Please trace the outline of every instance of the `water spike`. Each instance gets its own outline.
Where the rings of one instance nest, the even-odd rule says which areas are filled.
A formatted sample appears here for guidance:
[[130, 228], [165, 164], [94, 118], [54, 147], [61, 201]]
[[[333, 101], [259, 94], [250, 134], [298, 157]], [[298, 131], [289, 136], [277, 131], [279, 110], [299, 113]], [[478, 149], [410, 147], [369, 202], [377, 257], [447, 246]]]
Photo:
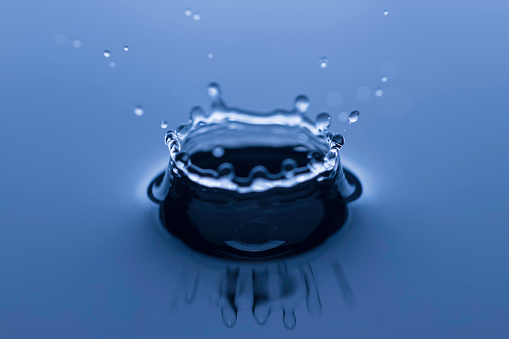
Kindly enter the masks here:
[[323, 112], [318, 115], [316, 119], [316, 126], [321, 133], [325, 132], [328, 130], [331, 123], [331, 116], [327, 113]]
[[294, 104], [294, 106], [297, 112], [304, 114], [306, 113], [309, 107], [309, 100], [306, 96], [302, 95], [300, 95], [295, 99]]
[[295, 328], [296, 324], [296, 319], [295, 314], [293, 309], [284, 309], [283, 312], [283, 323], [286, 329], [291, 330]]
[[205, 118], [205, 113], [203, 109], [199, 106], [196, 106], [192, 108], [190, 112], [190, 117], [194, 124]]

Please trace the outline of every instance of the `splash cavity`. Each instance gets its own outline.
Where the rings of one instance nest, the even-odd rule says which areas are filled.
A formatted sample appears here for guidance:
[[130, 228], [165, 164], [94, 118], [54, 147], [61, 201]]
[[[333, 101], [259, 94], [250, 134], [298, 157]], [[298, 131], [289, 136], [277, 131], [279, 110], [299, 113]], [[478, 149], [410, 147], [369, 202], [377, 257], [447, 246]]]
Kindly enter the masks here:
[[341, 166], [339, 152], [344, 143], [344, 137], [329, 131], [331, 117], [326, 113], [320, 113], [314, 122], [306, 116], [310, 101], [304, 96], [297, 96], [292, 110], [277, 110], [267, 113], [257, 113], [229, 107], [223, 102], [219, 86], [213, 82], [207, 89], [213, 104], [208, 111], [196, 106], [191, 110], [189, 122], [167, 132], [164, 139], [170, 154], [170, 160], [166, 171], [154, 180], [149, 187], [149, 196], [160, 205], [160, 214], [162, 223], [171, 233], [196, 250], [217, 256], [241, 259], [266, 259], [299, 253], [314, 247], [341, 228], [346, 219], [347, 213], [346, 203], [358, 197], [361, 191], [359, 181]]

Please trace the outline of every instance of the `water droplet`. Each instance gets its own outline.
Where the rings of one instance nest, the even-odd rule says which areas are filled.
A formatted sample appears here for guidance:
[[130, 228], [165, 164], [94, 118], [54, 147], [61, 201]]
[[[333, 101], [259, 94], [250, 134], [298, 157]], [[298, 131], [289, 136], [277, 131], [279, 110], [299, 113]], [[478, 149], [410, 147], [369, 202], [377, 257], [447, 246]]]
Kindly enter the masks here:
[[269, 305], [266, 303], [259, 303], [254, 306], [253, 312], [253, 316], [256, 322], [260, 325], [264, 325], [268, 320], [270, 315], [270, 310], [271, 312]]
[[213, 53], [208, 53], [208, 55], [207, 55], [209, 59], [212, 59], [214, 57]]
[[306, 113], [309, 107], [309, 100], [306, 96], [302, 95], [301, 95], [297, 97], [294, 102], [294, 106], [297, 111], [301, 113]]
[[338, 119], [343, 122], [345, 122], [348, 120], [348, 116], [349, 114], [348, 113], [343, 111], [338, 114]]
[[219, 158], [223, 156], [225, 152], [225, 150], [224, 148], [220, 146], [217, 146], [213, 148], [212, 153], [214, 157]]
[[134, 107], [134, 111], [135, 115], [140, 116], [142, 116], [144, 114], [144, 110], [143, 106], [139, 105], [138, 105]]
[[55, 44], [62, 45], [67, 41], [67, 39], [65, 35], [61, 33], [58, 34], [54, 36], [54, 40]]
[[126, 45], [123, 47], [124, 51], [129, 51], [129, 46]]
[[74, 40], [72, 44], [74, 48], [80, 48], [82, 46], [82, 42], [79, 40]]
[[184, 13], [186, 16], [191, 16], [192, 14], [191, 8], [190, 10], [189, 8], [185, 10]]
[[103, 52], [104, 57], [109, 58], [111, 55], [110, 51], [106, 50]]
[[333, 135], [331, 139], [331, 145], [333, 148], [340, 149], [344, 144], [344, 138], [341, 134], [337, 133]]
[[111, 68], [115, 68], [116, 66], [116, 62], [112, 61], [109, 63], [109, 65]]
[[216, 83], [210, 83], [207, 89], [207, 92], [211, 99], [214, 99], [212, 100], [219, 98], [221, 94], [221, 90], [218, 84]]
[[323, 112], [318, 115], [316, 119], [316, 126], [320, 132], [326, 132], [328, 129], [331, 123], [331, 116], [327, 113]]
[[161, 121], [160, 126], [160, 127], [164, 129], [168, 127], [168, 125], [166, 121]]
[[381, 89], [376, 89], [375, 92], [375, 96], [380, 97], [383, 95], [383, 90]]
[[186, 152], [179, 152], [175, 157], [175, 162], [177, 166], [177, 167], [181, 168], [181, 169], [185, 167], [189, 164], [190, 160], [189, 154]]
[[325, 57], [321, 57], [319, 63], [321, 68], [326, 68], [328, 65], [328, 59]]
[[359, 111], [355, 110], [353, 111], [349, 114], [348, 119], [350, 123], [353, 123], [357, 121], [359, 117]]
[[390, 13], [388, 12], [390, 11], [386, 10], [383, 12], [384, 16], [386, 16]]
[[381, 79], [382, 83], [383, 81], [384, 83], [388, 81], [388, 78], [385, 76], [384, 75]]
[[201, 18], [200, 14], [199, 13], [195, 13], [193, 16], [193, 18], [195, 21], [199, 21]]

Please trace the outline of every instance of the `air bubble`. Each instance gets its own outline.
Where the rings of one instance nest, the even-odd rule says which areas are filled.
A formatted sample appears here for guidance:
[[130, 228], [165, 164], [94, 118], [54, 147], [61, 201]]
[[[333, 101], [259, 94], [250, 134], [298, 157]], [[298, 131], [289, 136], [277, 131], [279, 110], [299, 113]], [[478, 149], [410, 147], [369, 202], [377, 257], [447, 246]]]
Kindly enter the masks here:
[[139, 105], [138, 105], [134, 107], [134, 111], [135, 115], [140, 116], [142, 116], [144, 114], [144, 110], [143, 106]]
[[316, 126], [320, 132], [325, 132], [328, 130], [331, 123], [331, 116], [327, 113], [323, 112], [318, 115], [316, 119]]
[[306, 96], [302, 95], [301, 95], [297, 97], [294, 102], [294, 106], [297, 111], [301, 113], [306, 113], [309, 107], [309, 100]]
[[359, 111], [355, 110], [353, 111], [349, 114], [348, 119], [350, 123], [353, 123], [357, 121], [359, 117]]
[[103, 51], [103, 53], [104, 57], [109, 58], [111, 55], [110, 51], [107, 50]]

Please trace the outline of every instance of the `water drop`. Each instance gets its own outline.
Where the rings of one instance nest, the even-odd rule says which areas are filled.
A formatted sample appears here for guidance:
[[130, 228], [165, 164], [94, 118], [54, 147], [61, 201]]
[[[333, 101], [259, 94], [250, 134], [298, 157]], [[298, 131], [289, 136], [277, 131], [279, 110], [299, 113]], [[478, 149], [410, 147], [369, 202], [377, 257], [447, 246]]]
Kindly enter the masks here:
[[301, 95], [297, 97], [294, 102], [294, 106], [297, 111], [301, 113], [306, 113], [309, 107], [309, 100], [306, 96], [302, 95]]
[[225, 152], [225, 150], [224, 148], [220, 146], [217, 146], [213, 148], [212, 153], [214, 157], [219, 158], [223, 156]]
[[327, 113], [323, 112], [318, 115], [316, 119], [316, 126], [320, 132], [326, 132], [328, 129], [331, 123], [331, 116]]
[[211, 99], [215, 100], [215, 99], [219, 98], [221, 94], [221, 90], [218, 84], [216, 83], [210, 83], [207, 89], [207, 92]]
[[284, 309], [283, 312], [283, 323], [286, 329], [290, 330], [296, 327], [296, 319], [295, 314], [293, 309], [289, 310]]
[[164, 129], [168, 127], [168, 125], [166, 121], [161, 121], [160, 126], [160, 127]]
[[340, 149], [344, 144], [344, 138], [341, 134], [337, 133], [333, 135], [330, 141], [331, 143], [331, 147], [338, 149]]
[[353, 123], [357, 121], [359, 117], [359, 111], [355, 110], [353, 111], [349, 114], [348, 119], [350, 123]]
[[208, 55], [207, 55], [209, 59], [212, 59], [214, 57], [213, 53], [208, 53]]
[[106, 50], [103, 52], [104, 57], [109, 58], [111, 55], [110, 51]]
[[111, 68], [115, 68], [116, 66], [116, 62], [112, 61], [109, 63], [109, 65]]
[[348, 116], [349, 114], [348, 113], [343, 111], [338, 114], [338, 119], [343, 122], [345, 122], [348, 120]]
[[193, 18], [195, 21], [199, 21], [201, 18], [200, 14], [196, 13], [193, 15]]
[[124, 51], [129, 51], [129, 46], [126, 45], [123, 47]]
[[190, 10], [189, 8], [185, 10], [184, 13], [186, 16], [191, 16], [192, 14], [191, 8]]
[[390, 11], [386, 10], [383, 12], [384, 16], [386, 16], [390, 13], [388, 12]]
[[375, 91], [375, 96], [380, 97], [383, 95], [383, 91], [382, 89], [378, 89], [376, 90]]
[[144, 114], [144, 110], [143, 106], [139, 105], [138, 105], [134, 107], [134, 111], [135, 115], [140, 116], [142, 116]]
[[388, 81], [388, 78], [385, 76], [384, 75], [381, 79], [382, 83], [383, 81], [384, 83]]
[[72, 44], [74, 48], [80, 48], [82, 46], [82, 42], [79, 40], [74, 40]]
[[328, 59], [325, 57], [321, 57], [319, 63], [321, 68], [326, 68], [328, 65]]

